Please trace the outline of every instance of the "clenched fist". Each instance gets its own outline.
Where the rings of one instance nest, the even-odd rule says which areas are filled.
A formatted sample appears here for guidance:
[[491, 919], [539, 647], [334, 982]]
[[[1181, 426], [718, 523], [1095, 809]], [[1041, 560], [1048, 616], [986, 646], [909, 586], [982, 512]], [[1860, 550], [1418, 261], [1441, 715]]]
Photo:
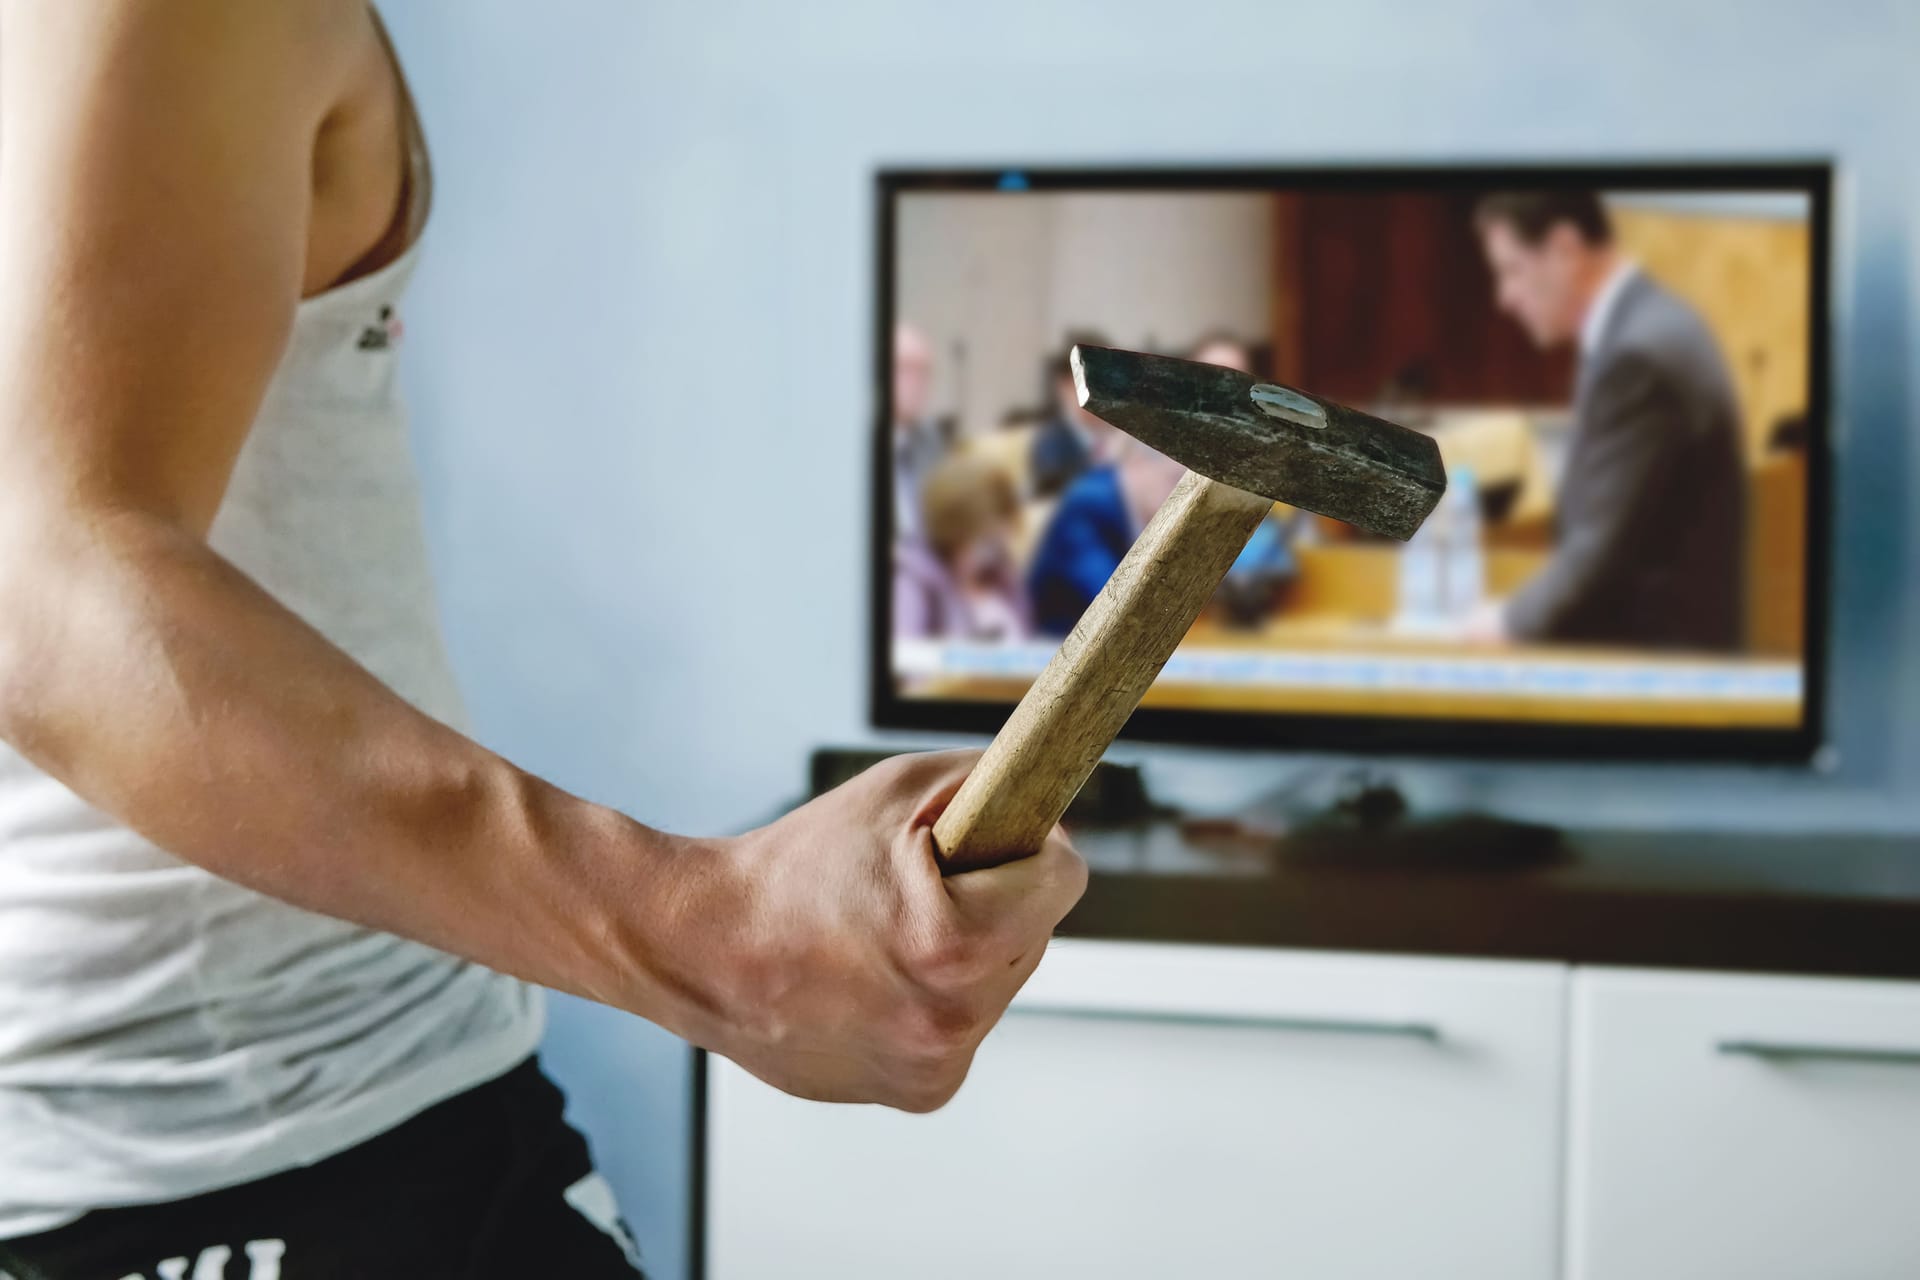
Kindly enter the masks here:
[[695, 1039], [784, 1091], [822, 1101], [875, 1102], [922, 1113], [940, 1107], [960, 1088], [979, 1044], [1039, 962], [1052, 930], [1085, 891], [1086, 865], [1058, 830], [1030, 858], [946, 878], [941, 876], [929, 828], [980, 755], [956, 751], [891, 759], [762, 829], [710, 847], [695, 885], [686, 886], [679, 922], [701, 945], [674, 949], [704, 961], [683, 980], [704, 1011]]

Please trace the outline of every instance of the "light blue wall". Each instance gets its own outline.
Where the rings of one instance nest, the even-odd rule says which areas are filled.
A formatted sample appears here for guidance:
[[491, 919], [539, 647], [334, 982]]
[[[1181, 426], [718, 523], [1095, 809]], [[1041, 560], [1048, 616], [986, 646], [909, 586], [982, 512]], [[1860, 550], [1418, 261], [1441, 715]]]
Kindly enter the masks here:
[[[772, 0], [384, 0], [433, 137], [440, 178], [431, 247], [409, 315], [419, 446], [452, 645], [484, 738], [519, 761], [656, 824], [712, 832], [751, 823], [796, 789], [811, 745], [872, 738], [863, 728], [870, 170], [879, 162], [1103, 162], [1830, 155], [1840, 161], [1838, 305], [1837, 770], [1826, 776], [1747, 770], [1515, 767], [1427, 770], [1429, 784], [1461, 782], [1507, 808], [1587, 821], [1768, 826], [1920, 826], [1920, 662], [1915, 586], [1914, 305], [1920, 271], [1912, 171], [1920, 121], [1920, 6], [1880, 3], [1441, 4], [1358, 2], [1300, 7], [1255, 0], [795, 4]], [[683, 1059], [666, 1036], [603, 1010], [563, 1004], [548, 1046], [663, 1276], [678, 1275], [683, 1253]], [[1196, 804], [1231, 804], [1274, 782], [1282, 760], [1164, 749], [1141, 753], [1166, 794]]]

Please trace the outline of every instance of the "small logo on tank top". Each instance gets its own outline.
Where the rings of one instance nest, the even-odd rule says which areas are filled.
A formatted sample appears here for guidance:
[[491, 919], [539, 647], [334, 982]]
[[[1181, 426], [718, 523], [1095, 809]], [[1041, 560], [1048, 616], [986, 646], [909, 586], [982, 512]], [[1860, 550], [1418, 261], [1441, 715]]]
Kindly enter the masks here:
[[377, 321], [364, 328], [356, 344], [358, 349], [364, 351], [384, 351], [397, 344], [405, 332], [403, 323], [391, 305], [383, 305], [379, 311]]

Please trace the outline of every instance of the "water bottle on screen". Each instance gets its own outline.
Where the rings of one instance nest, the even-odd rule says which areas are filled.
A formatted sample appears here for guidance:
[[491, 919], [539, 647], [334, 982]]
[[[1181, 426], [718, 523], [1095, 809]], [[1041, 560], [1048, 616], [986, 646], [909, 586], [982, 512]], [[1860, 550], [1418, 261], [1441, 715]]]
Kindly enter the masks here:
[[1446, 526], [1444, 568], [1444, 612], [1449, 620], [1457, 623], [1466, 621], [1482, 603], [1486, 592], [1482, 515], [1474, 472], [1463, 466], [1455, 469], [1449, 478], [1442, 523]]
[[1444, 555], [1448, 532], [1446, 514], [1443, 510], [1434, 514], [1419, 528], [1401, 551], [1398, 558], [1396, 627], [1406, 631], [1431, 632], [1444, 622], [1448, 604], [1444, 580]]

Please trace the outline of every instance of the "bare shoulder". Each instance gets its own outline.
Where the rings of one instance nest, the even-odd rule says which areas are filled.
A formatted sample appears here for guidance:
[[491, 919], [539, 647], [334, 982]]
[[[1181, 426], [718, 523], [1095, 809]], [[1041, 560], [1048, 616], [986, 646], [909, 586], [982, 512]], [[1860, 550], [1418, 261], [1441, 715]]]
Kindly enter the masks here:
[[[0, 136], [31, 147], [44, 143], [50, 159], [36, 170], [37, 190], [15, 190], [15, 198], [44, 201], [62, 184], [92, 213], [185, 188], [201, 199], [257, 199], [271, 180], [258, 162], [268, 158], [275, 173], [294, 157], [301, 209], [281, 209], [288, 230], [306, 229], [299, 293], [304, 296], [328, 287], [377, 246], [394, 219], [403, 166], [395, 69], [367, 0], [0, 0]], [[226, 192], [212, 168], [250, 155], [251, 192]]]
[[[203, 535], [287, 341], [300, 299], [364, 251], [392, 215], [399, 165], [388, 165], [373, 213], [349, 220], [318, 184], [321, 145], [382, 47], [365, 0], [0, 0], [0, 336], [0, 454], [20, 456], [10, 443], [30, 437], [63, 477], [84, 477], [115, 504], [158, 512]], [[78, 480], [42, 486], [70, 494]]]
[[363, 66], [371, 20], [365, 0], [73, 0], [0, 0], [0, 85], [32, 81], [36, 92], [80, 92], [109, 83], [130, 94], [165, 88], [170, 79], [187, 73], [236, 94], [266, 90], [272, 100], [291, 102], [320, 119], [333, 108]]

